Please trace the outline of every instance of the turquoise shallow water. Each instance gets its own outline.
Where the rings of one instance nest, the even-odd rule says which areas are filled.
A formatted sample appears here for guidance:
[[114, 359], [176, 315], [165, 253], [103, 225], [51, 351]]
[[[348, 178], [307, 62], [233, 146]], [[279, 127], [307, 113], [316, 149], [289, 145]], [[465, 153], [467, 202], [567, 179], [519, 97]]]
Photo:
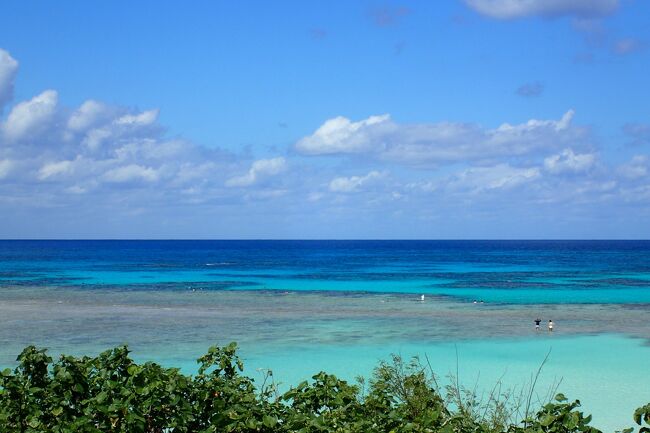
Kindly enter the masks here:
[[650, 401], [650, 389], [646, 380], [640, 380], [640, 373], [647, 370], [650, 363], [650, 350], [639, 341], [614, 335], [603, 335], [595, 337], [556, 338], [550, 339], [470, 341], [455, 343], [423, 344], [403, 344], [397, 343], [373, 346], [312, 348], [307, 350], [253, 353], [245, 359], [252, 369], [260, 367], [271, 368], [276, 376], [287, 383], [295, 383], [304, 377], [305, 364], [311, 366], [313, 370], [326, 369], [350, 380], [360, 373], [368, 374], [380, 359], [386, 359], [386, 352], [398, 353], [405, 357], [416, 355], [427, 355], [435, 371], [443, 377], [456, 369], [456, 352], [459, 360], [459, 375], [462, 383], [471, 388], [476, 385], [479, 392], [488, 392], [500, 379], [505, 387], [520, 388], [531, 383], [531, 376], [540, 365], [546, 354], [550, 351], [549, 359], [543, 370], [536, 388], [536, 395], [543, 399], [558, 381], [559, 389], [570, 398], [580, 398], [585, 411], [594, 414], [594, 424], [610, 431], [631, 424], [631, 409]]
[[[379, 359], [385, 359], [392, 353], [428, 355], [441, 377], [455, 368], [457, 350], [462, 381], [472, 387], [480, 374], [479, 389], [489, 389], [500, 376], [509, 387], [525, 384], [550, 349], [552, 353], [540, 379], [540, 394], [561, 377], [560, 390], [572, 398], [581, 398], [586, 412], [594, 412], [596, 425], [611, 431], [630, 425], [632, 410], [650, 399], [650, 346], [650, 242], [543, 242], [333, 241], [329, 242], [127, 241], [0, 241], [0, 366], [9, 366], [27, 343], [47, 347], [54, 353], [92, 354], [119, 344], [129, 344], [136, 358], [181, 366], [188, 372], [196, 371], [194, 360], [212, 345], [238, 341], [250, 375], [258, 375], [257, 368], [271, 368], [285, 387], [324, 369], [350, 379], [360, 374], [368, 375]], [[556, 332], [535, 332], [531, 323], [535, 317], [555, 320]]]

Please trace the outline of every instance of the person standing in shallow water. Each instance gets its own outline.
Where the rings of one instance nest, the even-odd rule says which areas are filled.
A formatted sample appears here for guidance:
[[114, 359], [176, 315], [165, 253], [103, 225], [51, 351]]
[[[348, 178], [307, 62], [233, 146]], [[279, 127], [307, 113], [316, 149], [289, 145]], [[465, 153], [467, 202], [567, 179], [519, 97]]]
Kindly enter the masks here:
[[548, 324], [548, 328], [549, 332], [553, 332], [553, 330], [554, 324], [552, 320], [549, 320]]
[[540, 330], [541, 319], [538, 318], [534, 320], [535, 326], [535, 330], [538, 331]]

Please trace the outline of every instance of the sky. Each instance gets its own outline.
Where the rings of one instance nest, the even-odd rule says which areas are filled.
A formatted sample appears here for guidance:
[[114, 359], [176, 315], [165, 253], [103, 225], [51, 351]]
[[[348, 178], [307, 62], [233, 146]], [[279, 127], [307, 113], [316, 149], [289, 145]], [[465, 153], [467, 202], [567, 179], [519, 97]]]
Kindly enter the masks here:
[[0, 238], [409, 239], [650, 239], [650, 2], [637, 0], [276, 1], [112, 2], [5, 0], [0, 3]]

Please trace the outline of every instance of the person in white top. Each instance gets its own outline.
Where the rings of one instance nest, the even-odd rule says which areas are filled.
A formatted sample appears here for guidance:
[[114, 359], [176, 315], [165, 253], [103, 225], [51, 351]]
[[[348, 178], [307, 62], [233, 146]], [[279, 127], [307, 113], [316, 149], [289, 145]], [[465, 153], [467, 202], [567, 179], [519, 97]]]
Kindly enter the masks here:
[[549, 320], [548, 324], [548, 328], [549, 332], [552, 332], [553, 330], [554, 324], [552, 320]]

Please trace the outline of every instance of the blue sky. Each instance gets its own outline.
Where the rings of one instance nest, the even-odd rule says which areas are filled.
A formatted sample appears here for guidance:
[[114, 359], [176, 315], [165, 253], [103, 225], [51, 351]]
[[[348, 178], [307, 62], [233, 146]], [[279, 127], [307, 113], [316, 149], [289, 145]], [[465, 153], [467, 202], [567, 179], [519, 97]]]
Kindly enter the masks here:
[[291, 2], [54, 2], [8, 1], [0, 3], [0, 237], [16, 238], [649, 238], [650, 230], [650, 3], [637, 0], [454, 0], [435, 2]]

